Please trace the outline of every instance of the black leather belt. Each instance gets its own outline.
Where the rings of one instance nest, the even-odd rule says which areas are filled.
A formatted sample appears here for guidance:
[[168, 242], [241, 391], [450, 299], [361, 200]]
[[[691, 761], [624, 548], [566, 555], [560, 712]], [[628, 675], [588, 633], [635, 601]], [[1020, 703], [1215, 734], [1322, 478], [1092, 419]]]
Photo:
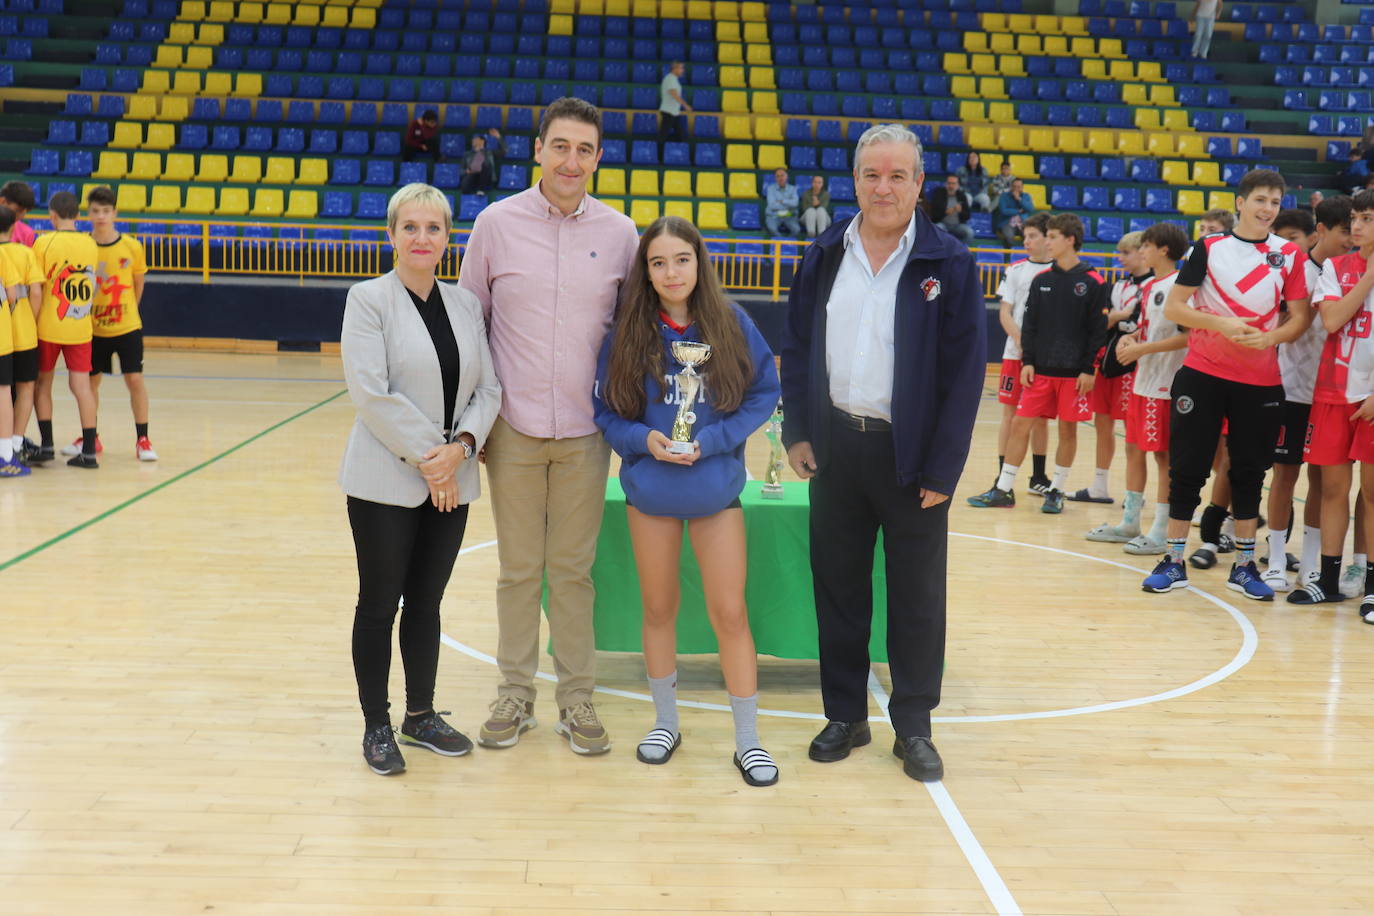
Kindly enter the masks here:
[[832, 408], [832, 413], [836, 421], [849, 428], [863, 432], [890, 432], [892, 427], [890, 421], [874, 418], [853, 415], [836, 408]]

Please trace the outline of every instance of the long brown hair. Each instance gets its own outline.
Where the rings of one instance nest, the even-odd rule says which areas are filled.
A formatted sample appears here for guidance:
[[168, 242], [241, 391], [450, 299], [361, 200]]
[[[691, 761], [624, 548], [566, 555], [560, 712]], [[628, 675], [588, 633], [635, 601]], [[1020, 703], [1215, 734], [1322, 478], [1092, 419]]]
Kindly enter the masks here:
[[660, 299], [650, 280], [647, 264], [648, 246], [663, 234], [685, 241], [693, 248], [697, 261], [697, 280], [688, 302], [688, 311], [702, 341], [711, 344], [712, 354], [701, 372], [707, 381], [703, 390], [714, 408], [726, 414], [737, 410], [754, 377], [755, 369], [743, 330], [723, 289], [699, 231], [691, 222], [675, 215], [658, 218], [643, 234], [618, 312], [604, 398], [610, 407], [628, 420], [643, 416], [647, 404], [646, 377], [658, 379], [659, 397], [663, 395], [664, 347], [659, 328]]

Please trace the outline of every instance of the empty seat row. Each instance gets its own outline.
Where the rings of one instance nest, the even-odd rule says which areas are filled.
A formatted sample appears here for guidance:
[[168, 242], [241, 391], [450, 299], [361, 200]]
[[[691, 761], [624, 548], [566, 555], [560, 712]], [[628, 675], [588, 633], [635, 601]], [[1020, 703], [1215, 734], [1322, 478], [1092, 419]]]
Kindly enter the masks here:
[[1279, 66], [1275, 68], [1275, 84], [1281, 86], [1309, 86], [1313, 87], [1332, 86], [1359, 87], [1374, 86], [1374, 68], [1355, 66], [1331, 66], [1308, 65], [1303, 67], [1291, 66]]
[[1374, 124], [1374, 117], [1364, 117], [1357, 115], [1338, 116], [1324, 115], [1313, 115], [1309, 118], [1307, 128], [1309, 133], [1320, 136], [1342, 136], [1357, 137], [1362, 136], [1366, 128]]
[[1129, 17], [1134, 19], [1159, 18], [1177, 18], [1177, 4], [1172, 0], [1159, 0], [1153, 3], [1148, 0], [1096, 0], [1079, 0], [1079, 14], [1085, 16]]
[[1271, 22], [1301, 23], [1305, 18], [1305, 12], [1300, 5], [1291, 3], [1281, 4], [1234, 4], [1229, 7], [1230, 19], [1237, 22]]

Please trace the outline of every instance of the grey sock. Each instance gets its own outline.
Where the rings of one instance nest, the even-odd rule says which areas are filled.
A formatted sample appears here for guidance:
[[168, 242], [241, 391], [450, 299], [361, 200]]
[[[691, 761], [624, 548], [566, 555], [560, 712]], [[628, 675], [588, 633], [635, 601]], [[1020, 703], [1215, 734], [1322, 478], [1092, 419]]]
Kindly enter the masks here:
[[[662, 678], [647, 677], [655, 707], [656, 715], [654, 728], [666, 730], [676, 736], [679, 732], [679, 724], [676, 700], [677, 672], [675, 671]], [[650, 760], [663, 759], [669, 753], [667, 749], [651, 744], [641, 744], [638, 751]]]
[[[753, 696], [742, 698], [731, 695], [729, 698], [735, 727], [737, 752], [741, 755], [751, 749], [762, 748], [757, 729], [758, 696], [756, 692]], [[774, 767], [758, 767], [757, 778], [768, 780], [777, 774]]]

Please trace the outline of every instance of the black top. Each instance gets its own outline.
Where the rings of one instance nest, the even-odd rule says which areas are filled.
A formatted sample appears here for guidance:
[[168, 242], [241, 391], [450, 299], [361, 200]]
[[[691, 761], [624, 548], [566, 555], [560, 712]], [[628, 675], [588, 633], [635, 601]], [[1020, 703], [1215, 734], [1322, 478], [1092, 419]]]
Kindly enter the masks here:
[[442, 298], [437, 280], [427, 300], [421, 300], [413, 291], [407, 290], [428, 330], [440, 365], [444, 395], [444, 414], [443, 423], [446, 435], [452, 442], [449, 426], [455, 420], [454, 415], [460, 372], [460, 352]]
[[1106, 338], [1106, 319], [1110, 306], [1110, 288], [1102, 277], [1084, 261], [1066, 272], [1056, 265], [1033, 278], [1022, 323], [1022, 364], [1034, 367], [1038, 376], [1065, 377], [1094, 373], [1094, 357]]

